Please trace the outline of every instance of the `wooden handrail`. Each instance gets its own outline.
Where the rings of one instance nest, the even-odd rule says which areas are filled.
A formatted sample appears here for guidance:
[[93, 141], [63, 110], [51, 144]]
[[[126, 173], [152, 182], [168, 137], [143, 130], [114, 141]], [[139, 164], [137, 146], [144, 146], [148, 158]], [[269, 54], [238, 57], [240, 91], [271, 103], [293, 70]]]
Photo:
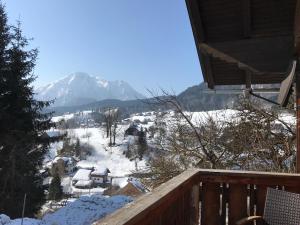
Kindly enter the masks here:
[[228, 170], [222, 170], [202, 169], [198, 169], [198, 177], [199, 181], [204, 182], [230, 183], [235, 184], [247, 184], [266, 185], [271, 186], [276, 185], [294, 187], [300, 187], [300, 174], [282, 173], [266, 172], [250, 171]]
[[252, 215], [255, 213], [259, 215], [263, 213], [263, 209], [267, 187], [271, 187], [278, 188], [300, 193], [300, 175], [296, 174], [276, 173], [265, 172], [199, 169], [194, 169], [186, 171], [152, 191], [139, 198], [134, 202], [129, 204], [123, 208], [108, 216], [104, 219], [93, 224], [96, 225], [170, 225], [175, 224], [192, 225], [201, 224], [206, 225], [225, 224], [225, 221], [229, 221], [229, 225], [233, 225], [237, 221], [243, 217]]
[[145, 224], [146, 220], [145, 218], [152, 218], [159, 213], [156, 209], [162, 210], [168, 207], [176, 200], [176, 196], [194, 185], [198, 183], [197, 177], [199, 170], [193, 169], [184, 172], [178, 176], [163, 184], [151, 192], [144, 195], [139, 198], [134, 202], [129, 204], [123, 208], [108, 216], [103, 220], [94, 224], [97, 225], [120, 225], [141, 224]]

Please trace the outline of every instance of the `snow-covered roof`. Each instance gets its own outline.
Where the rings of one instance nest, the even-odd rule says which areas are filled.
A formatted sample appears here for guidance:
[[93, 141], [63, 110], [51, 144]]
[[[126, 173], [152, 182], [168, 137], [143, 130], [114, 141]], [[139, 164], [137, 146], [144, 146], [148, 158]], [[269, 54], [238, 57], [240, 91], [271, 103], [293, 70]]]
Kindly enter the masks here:
[[74, 114], [66, 114], [62, 116], [60, 116], [52, 117], [51, 121], [54, 122], [58, 122], [62, 120], [68, 120], [73, 118], [74, 116]]
[[77, 187], [88, 187], [92, 185], [93, 181], [89, 180], [80, 180], [74, 185]]
[[75, 181], [81, 181], [79, 180], [85, 181], [89, 181], [90, 179], [91, 170], [83, 169], [79, 169], [74, 176], [72, 180]]
[[66, 163], [71, 164], [74, 162], [72, 161], [76, 161], [71, 157], [55, 157], [55, 158], [52, 162], [52, 163], [56, 163], [58, 160], [62, 160]]
[[86, 169], [91, 170], [95, 167], [95, 163], [90, 162], [86, 160], [82, 160], [77, 163], [77, 167], [80, 169]]
[[138, 179], [130, 177], [129, 179], [128, 177], [128, 183], [130, 183], [136, 187], [138, 189], [143, 192], [145, 192], [147, 189], [145, 187]]
[[60, 130], [50, 130], [46, 131], [46, 132], [49, 137], [59, 137], [65, 134], [65, 132], [61, 132]]
[[59, 160], [61, 159], [66, 162], [67, 162], [71, 159], [67, 157], [55, 157], [55, 159], [51, 162], [55, 163]]
[[45, 163], [43, 167], [49, 169], [52, 167], [52, 161], [48, 161], [50, 162]]
[[106, 167], [99, 166], [95, 167], [93, 172], [90, 174], [96, 176], [101, 176], [106, 175], [111, 172], [109, 170], [107, 167]]

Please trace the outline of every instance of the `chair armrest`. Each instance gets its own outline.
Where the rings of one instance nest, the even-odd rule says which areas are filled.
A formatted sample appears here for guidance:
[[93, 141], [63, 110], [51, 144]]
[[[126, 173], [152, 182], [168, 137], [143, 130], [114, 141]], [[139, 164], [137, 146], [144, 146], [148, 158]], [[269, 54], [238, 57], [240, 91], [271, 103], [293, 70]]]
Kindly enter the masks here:
[[248, 223], [253, 221], [256, 220], [260, 220], [264, 221], [263, 220], [262, 216], [249, 216], [251, 217], [247, 217], [240, 220], [235, 224], [237, 225], [241, 225], [248, 224]]

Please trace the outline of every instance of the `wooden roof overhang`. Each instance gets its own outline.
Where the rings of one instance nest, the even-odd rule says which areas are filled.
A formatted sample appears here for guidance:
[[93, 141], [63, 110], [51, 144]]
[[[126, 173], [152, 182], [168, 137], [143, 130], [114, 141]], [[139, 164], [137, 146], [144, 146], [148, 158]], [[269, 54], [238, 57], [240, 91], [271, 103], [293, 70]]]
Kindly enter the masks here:
[[201, 66], [203, 72], [204, 80], [211, 89], [216, 85], [264, 84], [280, 83], [286, 78], [292, 69], [293, 61], [300, 51], [300, 0], [281, 0], [186, 0], [188, 10]]

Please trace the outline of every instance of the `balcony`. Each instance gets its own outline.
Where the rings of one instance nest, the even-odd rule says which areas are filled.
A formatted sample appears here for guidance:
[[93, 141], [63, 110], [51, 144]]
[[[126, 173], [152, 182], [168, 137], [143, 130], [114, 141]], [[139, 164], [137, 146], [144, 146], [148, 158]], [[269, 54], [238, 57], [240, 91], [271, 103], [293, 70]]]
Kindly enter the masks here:
[[240, 219], [250, 215], [262, 215], [263, 213], [267, 187], [271, 187], [288, 191], [300, 193], [300, 175], [296, 174], [273, 173], [261, 172], [236, 171], [222, 170], [195, 170], [188, 170], [157, 188], [151, 192], [146, 194], [127, 206], [108, 216], [104, 219], [95, 223], [97, 225], [199, 225], [233, 225]]

